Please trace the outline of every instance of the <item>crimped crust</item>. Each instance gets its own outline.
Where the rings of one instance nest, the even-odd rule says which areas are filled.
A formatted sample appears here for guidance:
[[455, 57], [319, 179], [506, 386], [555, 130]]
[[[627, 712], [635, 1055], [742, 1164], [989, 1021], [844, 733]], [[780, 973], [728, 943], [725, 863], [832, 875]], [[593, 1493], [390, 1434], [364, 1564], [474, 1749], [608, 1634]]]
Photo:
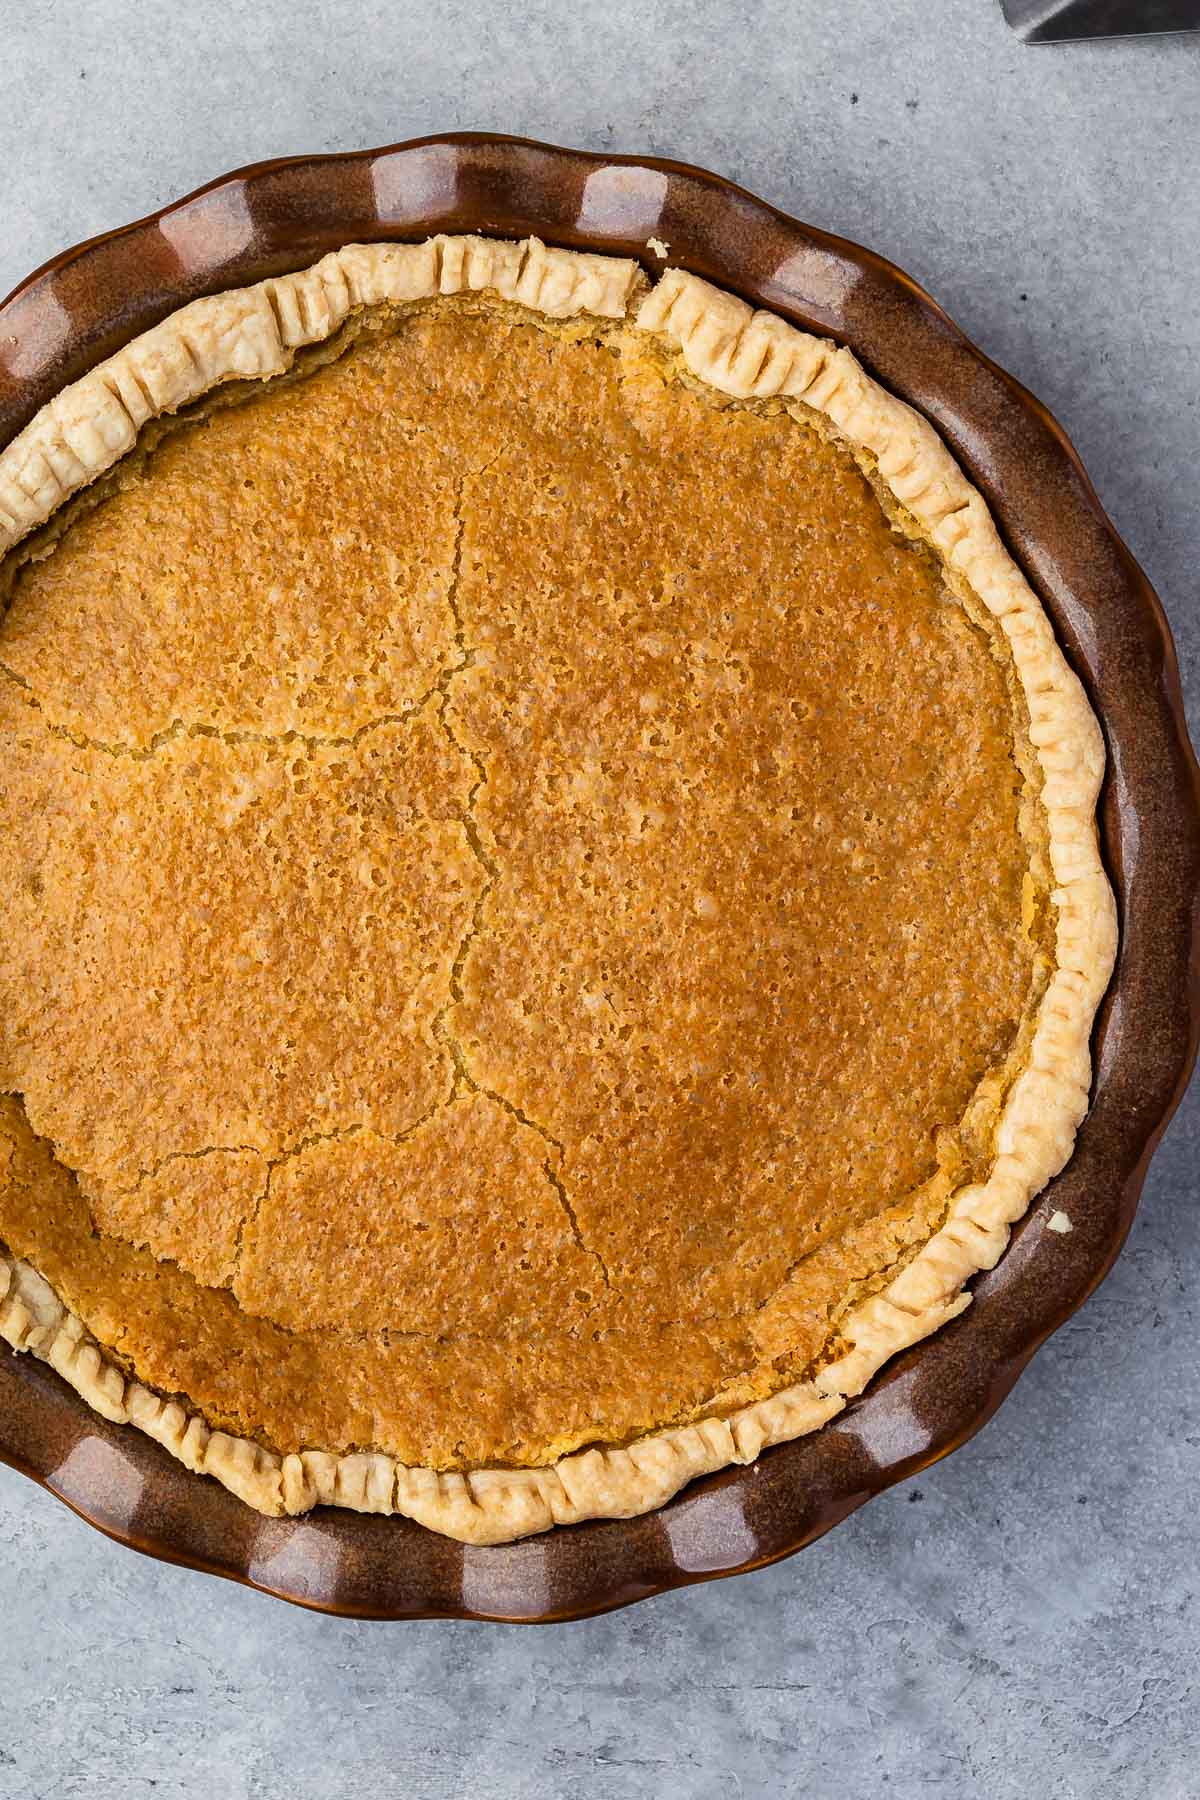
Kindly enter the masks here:
[[398, 305], [442, 295], [486, 291], [557, 320], [584, 314], [622, 318], [641, 276], [634, 262], [548, 248], [536, 239], [516, 243], [472, 237], [437, 237], [420, 244], [347, 246], [302, 272], [193, 301], [55, 396], [0, 455], [0, 556], [49, 517], [69, 497], [109, 469], [135, 445], [139, 431], [149, 420], [177, 411], [225, 381], [266, 380], [286, 372], [300, 348], [328, 339], [355, 311], [386, 303]]
[[1001, 624], [1028, 707], [1030, 737], [1038, 758], [1054, 885], [1055, 968], [1036, 1012], [1027, 1058], [1003, 1105], [989, 1177], [956, 1193], [945, 1224], [884, 1290], [856, 1306], [840, 1325], [847, 1352], [810, 1380], [723, 1416], [649, 1434], [621, 1448], [583, 1450], [548, 1467], [447, 1473], [406, 1466], [383, 1454], [330, 1455], [317, 1450], [282, 1456], [209, 1427], [201, 1416], [129, 1378], [31, 1265], [0, 1251], [0, 1336], [54, 1366], [102, 1417], [136, 1424], [195, 1472], [208, 1473], [267, 1515], [297, 1514], [321, 1503], [407, 1516], [464, 1542], [497, 1543], [586, 1518], [630, 1516], [656, 1508], [692, 1479], [814, 1430], [836, 1414], [889, 1358], [934, 1331], [967, 1307], [966, 1281], [999, 1260], [1014, 1222], [1068, 1158], [1088, 1101], [1090, 1024], [1109, 978], [1116, 945], [1115, 907], [1099, 854], [1094, 812], [1104, 764], [1100, 730], [1033, 591], [1003, 548], [985, 504], [926, 421], [868, 377], [852, 356], [679, 270], [669, 270], [648, 293], [636, 263], [524, 244], [441, 236], [419, 245], [347, 246], [304, 272], [194, 302], [58, 395], [0, 455], [0, 557], [132, 448], [147, 420], [176, 411], [225, 381], [266, 380], [287, 370], [299, 348], [326, 340], [358, 309], [468, 291], [488, 292], [553, 318], [627, 318], [691, 378], [734, 400], [777, 400], [828, 420], [894, 498], [907, 524], [937, 550], [953, 583], [965, 588]]

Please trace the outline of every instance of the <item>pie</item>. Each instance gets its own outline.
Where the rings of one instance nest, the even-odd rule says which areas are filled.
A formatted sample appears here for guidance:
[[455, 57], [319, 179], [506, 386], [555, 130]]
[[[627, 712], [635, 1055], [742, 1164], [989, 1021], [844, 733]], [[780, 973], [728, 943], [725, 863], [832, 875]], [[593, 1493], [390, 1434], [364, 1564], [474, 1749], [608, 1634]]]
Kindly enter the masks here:
[[342, 248], [307, 271], [191, 303], [61, 393], [0, 456], [0, 1333], [53, 1365], [106, 1419], [132, 1423], [269, 1515], [329, 1504], [403, 1514], [461, 1540], [499, 1543], [561, 1523], [649, 1511], [689, 1480], [821, 1427], [891, 1356], [956, 1317], [1037, 1192], [1068, 1158], [1088, 1100], [1090, 1024], [1110, 973], [1117, 933], [1094, 822], [1103, 740], [1046, 615], [974, 491], [930, 426], [838, 349], [677, 269], [651, 285], [636, 262], [472, 237]]

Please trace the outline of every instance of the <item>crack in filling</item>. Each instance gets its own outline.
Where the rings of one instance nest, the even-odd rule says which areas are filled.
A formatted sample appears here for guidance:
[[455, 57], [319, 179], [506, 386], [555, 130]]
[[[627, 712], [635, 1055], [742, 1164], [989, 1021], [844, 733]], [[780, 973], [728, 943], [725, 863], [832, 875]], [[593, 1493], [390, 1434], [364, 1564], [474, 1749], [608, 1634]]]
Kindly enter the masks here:
[[[464, 1048], [449, 1028], [450, 1013], [463, 1000], [462, 971], [482, 928], [486, 905], [501, 871], [483, 841], [475, 815], [477, 798], [489, 780], [484, 754], [465, 743], [455, 730], [449, 712], [452, 682], [476, 664], [476, 650], [468, 644], [459, 599], [465, 525], [463, 506], [469, 481], [478, 481], [504, 455], [503, 449], [458, 482], [453, 501], [453, 532], [445, 601], [453, 627], [454, 660], [440, 669], [434, 681], [410, 705], [371, 719], [347, 734], [313, 734], [294, 729], [272, 734], [196, 721], [175, 720], [144, 744], [104, 741], [72, 730], [49, 719], [31, 683], [1, 661], [0, 676], [17, 688], [49, 734], [82, 750], [146, 763], [179, 739], [212, 739], [225, 744], [270, 747], [302, 746], [306, 752], [332, 748], [356, 749], [369, 735], [389, 725], [406, 723], [433, 705], [442, 734], [458, 758], [472, 769], [475, 776], [458, 820], [472, 855], [485, 875], [464, 934], [456, 948], [449, 975], [449, 997], [432, 1018], [431, 1033], [450, 1062], [451, 1084], [447, 1094], [399, 1133], [375, 1131], [381, 1140], [399, 1147], [465, 1091], [486, 1098], [552, 1151], [540, 1165], [579, 1250], [595, 1263], [604, 1288], [613, 1289], [609, 1268], [600, 1252], [587, 1243], [562, 1176], [567, 1154], [565, 1142], [498, 1090], [483, 1083], [472, 1072]], [[275, 1155], [265, 1156], [264, 1183], [237, 1226], [230, 1286], [236, 1291], [246, 1238], [270, 1196], [272, 1179], [278, 1169], [318, 1144], [347, 1140], [365, 1128], [360, 1120], [349, 1125], [310, 1131]], [[255, 1144], [231, 1143], [171, 1151], [137, 1173], [133, 1182], [113, 1189], [118, 1199], [132, 1198], [174, 1162], [196, 1162], [218, 1154], [263, 1155]], [[155, 1248], [158, 1261], [175, 1260]]]
[[[248, 1211], [238, 1223], [233, 1254], [233, 1268], [229, 1286], [235, 1292], [241, 1271], [247, 1233], [253, 1230], [263, 1208], [269, 1200], [272, 1179], [279, 1168], [301, 1156], [305, 1151], [319, 1144], [345, 1142], [358, 1135], [364, 1128], [359, 1121], [346, 1126], [308, 1133], [289, 1148], [278, 1155], [267, 1159], [263, 1186], [255, 1196]], [[407, 1141], [445, 1105], [444, 1101], [428, 1109], [409, 1126], [397, 1134], [376, 1134], [397, 1147]], [[278, 1329], [289, 1330], [279, 1320], [272, 1320]], [[405, 1333], [413, 1337], [425, 1334]]]
[[[449, 1029], [449, 1013], [463, 1001], [462, 974], [468, 956], [481, 930], [484, 909], [499, 877], [498, 865], [483, 844], [474, 814], [477, 798], [489, 779], [483, 755], [464, 744], [449, 721], [450, 681], [473, 666], [476, 652], [466, 644], [464, 623], [458, 598], [464, 529], [462, 508], [466, 478], [458, 486], [455, 502], [455, 534], [447, 601], [454, 623], [459, 659], [439, 680], [439, 722], [454, 751], [470, 762], [476, 774], [461, 819], [467, 841], [486, 878], [476, 897], [473, 914], [453, 960], [449, 980], [450, 997], [432, 1021], [433, 1034], [449, 1054], [453, 1068], [453, 1085], [446, 1106], [463, 1090], [487, 1097], [524, 1127], [538, 1134], [557, 1154], [557, 1164], [547, 1158], [542, 1168], [558, 1199], [578, 1248], [595, 1261], [606, 1289], [612, 1287], [609, 1270], [602, 1255], [586, 1243], [561, 1174], [567, 1156], [564, 1143], [499, 1092], [480, 1083], [471, 1072], [463, 1047]], [[474, 472], [476, 481], [499, 459], [499, 455]]]
[[[286, 747], [298, 744], [308, 751], [326, 748], [357, 748], [366, 737], [388, 726], [405, 723], [419, 716], [436, 697], [444, 692], [443, 683], [461, 670], [459, 664], [444, 672], [414, 701], [397, 711], [375, 717], [346, 735], [307, 734], [294, 727], [279, 733], [261, 733], [246, 729], [217, 727], [207, 722], [177, 720], [153, 735], [147, 744], [114, 743], [79, 733], [43, 717], [44, 728], [52, 736], [79, 749], [138, 762], [149, 762], [163, 749], [185, 738], [206, 738], [232, 746]], [[28, 681], [0, 662], [0, 675], [22, 690], [31, 709], [44, 715], [44, 708]]]

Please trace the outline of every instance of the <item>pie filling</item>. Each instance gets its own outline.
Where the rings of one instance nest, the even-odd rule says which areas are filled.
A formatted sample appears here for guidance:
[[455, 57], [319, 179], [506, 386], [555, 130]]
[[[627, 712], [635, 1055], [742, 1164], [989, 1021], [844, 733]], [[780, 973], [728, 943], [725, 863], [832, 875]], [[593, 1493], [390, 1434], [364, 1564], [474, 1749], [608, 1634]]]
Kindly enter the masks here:
[[773, 1395], [838, 1354], [840, 1320], [914, 1256], [946, 1219], [951, 1194], [990, 1167], [1000, 1104], [1019, 1069], [1051, 963], [1045, 830], [1024, 705], [1004, 639], [843, 445], [795, 405], [714, 403], [629, 325], [536, 322], [518, 308], [472, 297], [376, 314], [299, 374], [195, 408], [11, 559], [0, 656], [0, 1239], [34, 1266], [129, 1373], [271, 1451], [375, 1449], [434, 1470], [539, 1464]]

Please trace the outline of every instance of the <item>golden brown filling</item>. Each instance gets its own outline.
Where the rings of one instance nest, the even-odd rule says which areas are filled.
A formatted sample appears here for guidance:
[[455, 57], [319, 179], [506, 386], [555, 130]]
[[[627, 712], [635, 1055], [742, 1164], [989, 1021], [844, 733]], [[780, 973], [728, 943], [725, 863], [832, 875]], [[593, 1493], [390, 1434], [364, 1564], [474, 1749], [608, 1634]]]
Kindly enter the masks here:
[[334, 363], [177, 429], [16, 574], [0, 638], [0, 1091], [0, 1230], [142, 1379], [276, 1449], [376, 1447], [436, 1467], [539, 1461], [773, 1391], [832, 1350], [841, 1314], [937, 1228], [950, 1190], [988, 1157], [996, 1106], [1037, 981], [1018, 713], [1001, 644], [946, 591], [933, 555], [892, 527], [850, 454], [778, 409], [718, 408], [669, 377], [632, 333], [549, 331], [479, 301], [439, 303], [365, 336]]

